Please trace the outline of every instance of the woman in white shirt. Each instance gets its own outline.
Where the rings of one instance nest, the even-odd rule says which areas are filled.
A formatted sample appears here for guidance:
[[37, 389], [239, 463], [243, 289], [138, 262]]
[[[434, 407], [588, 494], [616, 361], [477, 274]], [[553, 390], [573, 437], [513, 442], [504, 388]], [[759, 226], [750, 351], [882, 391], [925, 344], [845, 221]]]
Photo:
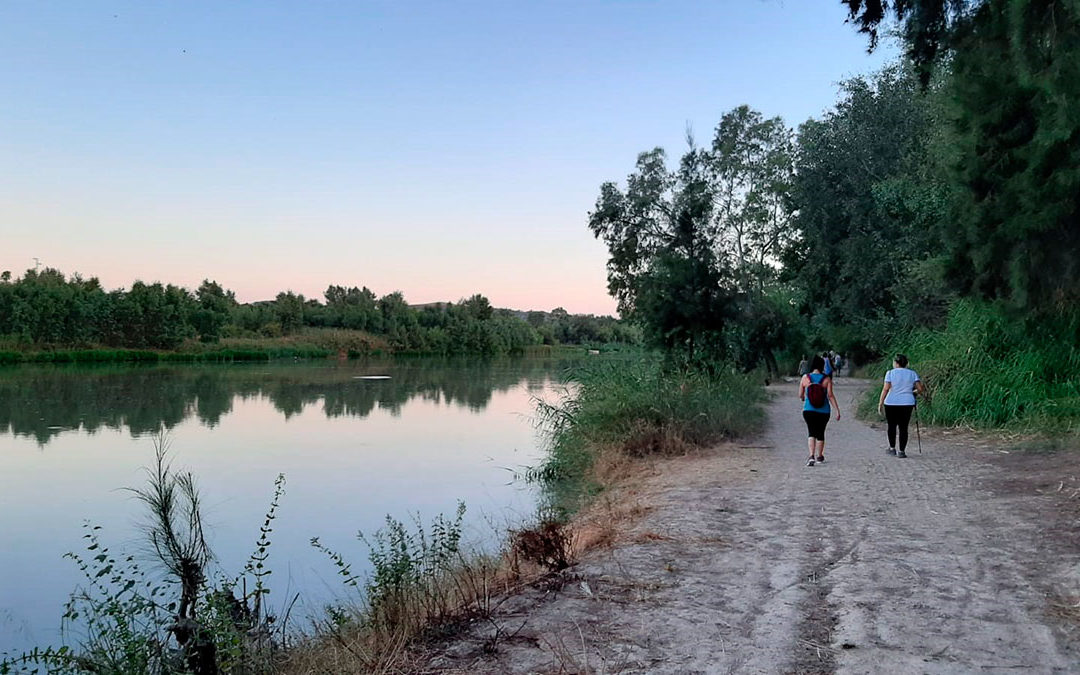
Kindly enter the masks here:
[[[889, 448], [887, 453], [905, 459], [908, 437], [908, 426], [916, 402], [915, 395], [923, 393], [924, 387], [917, 373], [907, 367], [909, 359], [903, 354], [897, 354], [894, 359], [894, 368], [886, 373], [878, 407], [879, 414], [883, 412], [887, 420]], [[899, 450], [896, 445], [897, 432], [899, 432]]]

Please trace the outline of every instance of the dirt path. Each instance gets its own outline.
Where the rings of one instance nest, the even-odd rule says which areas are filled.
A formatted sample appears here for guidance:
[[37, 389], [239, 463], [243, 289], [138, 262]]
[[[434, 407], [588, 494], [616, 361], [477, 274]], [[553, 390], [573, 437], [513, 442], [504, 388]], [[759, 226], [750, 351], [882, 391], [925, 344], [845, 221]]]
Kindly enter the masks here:
[[739, 447], [662, 462], [639, 496], [648, 509], [612, 547], [591, 553], [562, 580], [533, 588], [504, 604], [495, 621], [505, 633], [489, 655], [480, 648], [493, 631], [484, 629], [435, 658], [429, 669], [440, 672], [537, 673], [775, 673], [790, 672], [893, 673], [1080, 672], [1080, 625], [1067, 605], [1080, 597], [1080, 559], [1076, 528], [1080, 465], [1073, 454], [1037, 455], [1022, 458], [941, 433], [923, 434], [922, 456], [913, 442], [906, 461], [884, 454], [884, 432], [853, 419], [851, 401], [865, 383], [842, 379], [836, 388], [846, 417], [828, 426], [827, 464], [805, 468], [805, 436], [792, 383], [774, 388], [767, 432]]

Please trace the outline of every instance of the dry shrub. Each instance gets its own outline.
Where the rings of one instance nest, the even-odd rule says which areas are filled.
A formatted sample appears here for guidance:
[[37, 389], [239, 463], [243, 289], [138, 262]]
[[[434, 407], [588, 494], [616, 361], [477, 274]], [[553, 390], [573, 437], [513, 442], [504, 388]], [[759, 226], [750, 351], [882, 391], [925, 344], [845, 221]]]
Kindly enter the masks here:
[[561, 571], [571, 565], [571, 534], [566, 525], [554, 519], [547, 518], [534, 527], [517, 530], [511, 533], [511, 550], [514, 555], [524, 561], [536, 564], [549, 571]]
[[666, 456], [685, 454], [699, 446], [686, 441], [683, 435], [669, 426], [661, 426], [636, 420], [631, 426], [621, 447], [622, 452], [631, 457]]

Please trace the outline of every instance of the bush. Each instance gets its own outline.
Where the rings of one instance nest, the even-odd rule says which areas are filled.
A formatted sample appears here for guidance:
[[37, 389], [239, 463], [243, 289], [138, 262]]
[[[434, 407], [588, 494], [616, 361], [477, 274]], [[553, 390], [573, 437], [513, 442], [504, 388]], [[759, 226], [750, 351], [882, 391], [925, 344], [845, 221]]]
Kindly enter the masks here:
[[542, 517], [535, 526], [512, 531], [510, 546], [511, 553], [522, 560], [536, 564], [550, 571], [560, 571], [570, 566], [572, 555], [572, 538], [568, 527], [556, 517]]
[[445, 634], [477, 616], [490, 616], [492, 597], [499, 584], [498, 574], [500, 558], [462, 551], [461, 540], [465, 506], [460, 502], [453, 520], [440, 515], [426, 525], [416, 516], [412, 527], [387, 515], [385, 526], [370, 537], [357, 535], [369, 548], [368, 558], [372, 569], [366, 580], [353, 573], [351, 564], [340, 554], [326, 547], [316, 537], [311, 540], [313, 546], [328, 556], [345, 588], [357, 594], [352, 601], [326, 608], [327, 618], [318, 624], [313, 638], [289, 653], [284, 672], [398, 672], [402, 650], [416, 638]]

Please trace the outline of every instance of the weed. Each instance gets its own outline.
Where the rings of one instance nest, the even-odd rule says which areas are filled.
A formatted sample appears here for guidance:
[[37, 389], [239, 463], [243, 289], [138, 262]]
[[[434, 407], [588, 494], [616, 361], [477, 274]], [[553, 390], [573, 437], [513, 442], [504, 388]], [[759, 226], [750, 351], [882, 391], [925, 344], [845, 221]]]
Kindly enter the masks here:
[[572, 550], [570, 533], [567, 525], [553, 517], [546, 517], [533, 527], [511, 531], [511, 552], [524, 561], [536, 564], [549, 571], [560, 571], [570, 566]]
[[330, 559], [339, 578], [348, 591], [355, 593], [352, 604], [340, 604], [326, 608], [326, 618], [317, 626], [314, 638], [301, 648], [292, 650], [285, 672], [387, 672], [400, 670], [407, 648], [420, 638], [446, 635], [468, 620], [489, 617], [492, 611], [492, 596], [498, 583], [501, 566], [499, 558], [463, 552], [461, 538], [465, 506], [460, 502], [453, 519], [439, 515], [426, 525], [416, 516], [412, 526], [388, 516], [384, 527], [370, 536], [359, 533], [357, 537], [369, 547], [368, 557], [372, 570], [365, 580], [360, 578], [345, 557], [313, 538], [312, 545]]

